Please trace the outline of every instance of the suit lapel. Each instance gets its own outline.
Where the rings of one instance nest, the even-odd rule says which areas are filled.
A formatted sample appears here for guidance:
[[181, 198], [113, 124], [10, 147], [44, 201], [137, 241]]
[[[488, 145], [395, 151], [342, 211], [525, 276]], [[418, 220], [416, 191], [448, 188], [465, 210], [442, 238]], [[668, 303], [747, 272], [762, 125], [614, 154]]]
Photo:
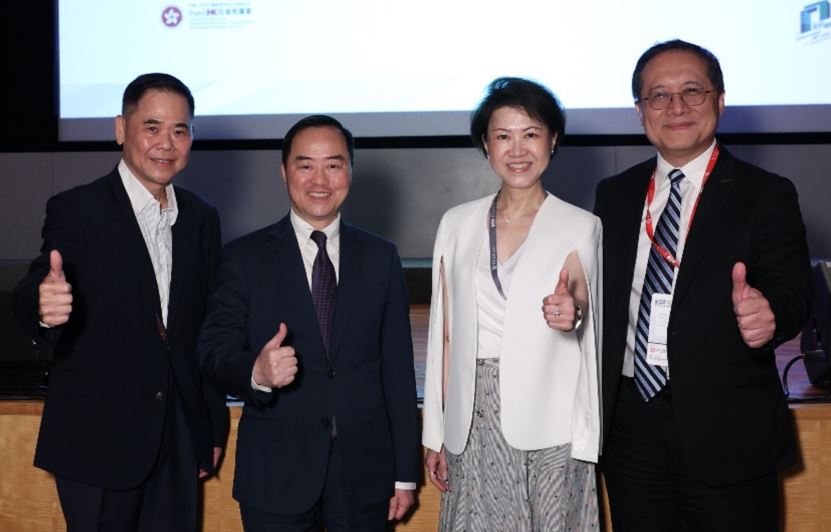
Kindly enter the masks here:
[[336, 355], [345, 331], [350, 307], [354, 298], [355, 290], [359, 283], [364, 260], [364, 250], [351, 227], [341, 221], [340, 239], [339, 275], [334, 316], [334, 320], [330, 348], [329, 358], [333, 359]]
[[[655, 167], [655, 157], [644, 168], [643, 172], [633, 177], [633, 186], [619, 186], [620, 190], [612, 191], [622, 197], [610, 199], [620, 207], [619, 218], [611, 223], [620, 224], [615, 234], [624, 235], [620, 242], [606, 247], [611, 249], [618, 248], [620, 256], [614, 259], [614, 264], [618, 265], [611, 271], [619, 271], [621, 276], [618, 283], [613, 283], [625, 293], [623, 299], [628, 307], [630, 292], [629, 288], [632, 283], [642, 283], [644, 279], [634, 279], [634, 270], [639, 242], [647, 190], [650, 179]], [[604, 220], [604, 224], [610, 221]]]
[[673, 308], [676, 308], [690, 286], [709, 242], [715, 231], [719, 226], [724, 212], [724, 205], [732, 190], [733, 176], [730, 170], [732, 166], [732, 156], [721, 146], [719, 158], [708, 181], [705, 185], [694, 218], [690, 227], [681, 262], [673, 298]]
[[[271, 227], [270, 234], [274, 237], [270, 244], [271, 256], [274, 274], [280, 286], [280, 292], [293, 302], [292, 306], [297, 309], [298, 318], [304, 322], [312, 320], [317, 328], [317, 321], [311, 297], [308, 280], [295, 233], [288, 215]], [[291, 328], [294, 324], [286, 323], [287, 327]]]
[[[285, 322], [290, 333], [303, 331], [302, 336], [310, 336], [320, 338], [320, 330], [313, 304], [308, 280], [294, 229], [291, 223], [289, 214], [272, 226], [269, 232], [272, 238], [269, 244], [270, 258], [269, 257], [270, 268], [273, 272], [275, 296], [290, 302], [286, 307], [291, 308], [291, 322]], [[274, 324], [275, 331], [278, 324]], [[321, 351], [323, 347], [321, 339]]]
[[117, 248], [122, 256], [118, 258], [120, 263], [136, 271], [140, 297], [151, 307], [159, 318], [161, 317], [159, 293], [154, 270], [146, 244], [125, 188], [117, 168], [108, 176], [108, 180], [112, 194], [118, 226], [116, 233], [122, 242]]
[[192, 251], [196, 243], [193, 239], [197, 236], [188, 228], [189, 217], [186, 203], [182, 201], [183, 194], [177, 194], [178, 215], [175, 223], [172, 228], [172, 268], [169, 295], [167, 331], [170, 335], [174, 329], [179, 301], [178, 299], [179, 293], [177, 288], [183, 284], [185, 276], [190, 269], [189, 262], [190, 257], [196, 256]]

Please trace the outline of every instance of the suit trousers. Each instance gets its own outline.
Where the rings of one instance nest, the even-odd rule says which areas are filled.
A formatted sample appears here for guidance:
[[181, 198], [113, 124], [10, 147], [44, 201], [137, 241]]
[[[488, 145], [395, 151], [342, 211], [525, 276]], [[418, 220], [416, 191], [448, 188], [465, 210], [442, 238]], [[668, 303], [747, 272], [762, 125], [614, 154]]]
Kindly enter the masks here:
[[135, 488], [124, 490], [111, 490], [56, 476], [56, 485], [68, 532], [179, 532], [196, 530], [197, 497], [198, 491], [198, 467], [195, 452], [175, 385], [170, 378], [164, 433], [156, 461], [147, 479]]
[[392, 522], [387, 520], [389, 503], [387, 499], [367, 505], [358, 504], [350, 497], [348, 480], [344, 475], [343, 460], [347, 458], [340, 453], [336, 437], [331, 442], [326, 476], [322, 496], [309, 510], [298, 514], [275, 514], [240, 504], [240, 509], [243, 527], [246, 532], [301, 532], [326, 530], [328, 532], [379, 532], [391, 530]]
[[609, 499], [614, 532], [709, 532], [746, 530], [755, 532], [776, 531], [779, 527], [778, 505], [779, 501], [777, 472], [726, 486], [711, 486], [696, 478], [693, 469], [684, 464], [689, 463], [679, 436], [673, 407], [671, 382], [648, 403], [643, 400], [632, 378], [623, 376], [608, 442], [602, 460], [602, 469]]

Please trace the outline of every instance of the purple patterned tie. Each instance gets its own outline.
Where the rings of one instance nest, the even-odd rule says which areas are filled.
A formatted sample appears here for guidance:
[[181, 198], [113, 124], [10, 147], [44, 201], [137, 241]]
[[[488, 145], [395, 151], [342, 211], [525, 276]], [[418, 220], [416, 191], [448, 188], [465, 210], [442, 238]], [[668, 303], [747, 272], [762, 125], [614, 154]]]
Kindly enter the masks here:
[[322, 339], [328, 355], [335, 304], [337, 283], [335, 271], [326, 249], [326, 234], [320, 231], [313, 231], [310, 238], [318, 245], [318, 251], [312, 268], [312, 298], [320, 329]]

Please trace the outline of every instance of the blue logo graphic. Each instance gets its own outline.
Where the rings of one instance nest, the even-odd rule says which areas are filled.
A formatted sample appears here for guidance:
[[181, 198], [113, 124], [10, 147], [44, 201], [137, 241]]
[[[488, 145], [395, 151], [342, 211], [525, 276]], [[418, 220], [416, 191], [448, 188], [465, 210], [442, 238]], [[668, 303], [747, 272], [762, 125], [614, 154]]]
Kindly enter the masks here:
[[818, 22], [831, 18], [831, 14], [829, 14], [829, 0], [821, 0], [821, 1], [806, 5], [800, 13], [800, 33], [806, 33], [814, 29], [813, 18]]

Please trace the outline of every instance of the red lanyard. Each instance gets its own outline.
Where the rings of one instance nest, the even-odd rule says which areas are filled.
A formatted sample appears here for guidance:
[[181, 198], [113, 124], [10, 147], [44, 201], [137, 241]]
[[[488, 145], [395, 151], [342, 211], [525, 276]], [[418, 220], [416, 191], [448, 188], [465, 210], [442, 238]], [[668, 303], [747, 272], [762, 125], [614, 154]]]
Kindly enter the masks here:
[[[655, 169], [650, 179], [647, 192], [646, 219], [646, 231], [655, 250], [669, 263], [675, 268], [680, 268], [680, 261], [675, 258], [669, 251], [655, 241], [651, 214], [650, 209], [655, 190]], [[698, 206], [704, 187], [707, 182], [719, 155], [719, 148], [717, 144], [714, 148], [705, 170], [702, 181], [701, 187], [692, 209], [688, 223], [687, 236]]]

